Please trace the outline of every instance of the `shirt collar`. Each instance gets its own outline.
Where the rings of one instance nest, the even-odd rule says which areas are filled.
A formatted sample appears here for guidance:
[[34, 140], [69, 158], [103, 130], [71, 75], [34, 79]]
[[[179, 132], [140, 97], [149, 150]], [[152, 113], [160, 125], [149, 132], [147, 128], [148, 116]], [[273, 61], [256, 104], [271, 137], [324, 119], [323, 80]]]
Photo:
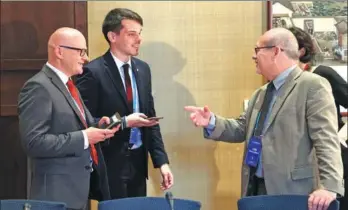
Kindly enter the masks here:
[[131, 70], [131, 61], [129, 58], [128, 62], [124, 62], [120, 60], [115, 56], [114, 56], [112, 52], [110, 51], [111, 54], [115, 62], [117, 67], [119, 70], [122, 69], [122, 66], [127, 63], [127, 65], [128, 63]]
[[59, 78], [60, 78], [64, 85], [66, 85], [69, 79], [70, 78], [61, 71], [49, 63], [47, 61], [46, 65], [56, 73]]
[[284, 71], [273, 80], [273, 84], [274, 84], [276, 90], [277, 90], [284, 84], [286, 79], [291, 72], [295, 69], [297, 65], [294, 65], [290, 67]]

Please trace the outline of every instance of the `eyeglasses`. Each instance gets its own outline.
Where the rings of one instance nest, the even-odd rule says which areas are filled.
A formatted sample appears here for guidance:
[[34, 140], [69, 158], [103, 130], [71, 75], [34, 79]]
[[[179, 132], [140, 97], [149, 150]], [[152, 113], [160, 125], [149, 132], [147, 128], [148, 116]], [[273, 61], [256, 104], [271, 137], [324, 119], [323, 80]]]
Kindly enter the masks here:
[[59, 45], [59, 47], [60, 47], [73, 50], [80, 51], [80, 56], [83, 57], [87, 54], [87, 49], [79, 48], [68, 46], [63, 45]]
[[[264, 46], [262, 47], [256, 47], [254, 48], [255, 52], [256, 55], [260, 50], [261, 49], [268, 49], [273, 48], [278, 46]], [[284, 51], [284, 49], [280, 48], [281, 51]]]

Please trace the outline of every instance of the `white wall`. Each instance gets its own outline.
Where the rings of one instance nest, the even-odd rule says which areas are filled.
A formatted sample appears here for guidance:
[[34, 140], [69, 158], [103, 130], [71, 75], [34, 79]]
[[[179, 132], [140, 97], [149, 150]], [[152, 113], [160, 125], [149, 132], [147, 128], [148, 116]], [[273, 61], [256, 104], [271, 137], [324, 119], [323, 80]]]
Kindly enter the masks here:
[[[336, 73], [337, 71], [339, 75], [340, 73], [340, 76], [348, 82], [347, 74], [348, 74], [347, 66], [331, 66], [335, 71], [336, 69]], [[348, 110], [342, 107], [340, 107], [340, 111], [343, 112], [347, 112]]]
[[347, 66], [331, 66], [335, 71], [336, 69], [336, 73], [337, 71], [342, 77], [344, 79], [347, 81], [348, 81], [347, 79], [348, 69], [347, 71]]
[[313, 20], [314, 22], [314, 32], [329, 31], [335, 31], [336, 33], [336, 28], [335, 26], [336, 22], [334, 18], [330, 17], [326, 18], [292, 18], [292, 20], [295, 25], [296, 26], [302, 29], [304, 29], [304, 20]]
[[281, 4], [277, 2], [276, 4], [275, 2], [272, 6], [272, 14], [274, 15], [278, 15], [276, 14], [282, 15], [286, 14], [290, 17], [292, 17], [292, 13], [294, 13], [289, 9]]

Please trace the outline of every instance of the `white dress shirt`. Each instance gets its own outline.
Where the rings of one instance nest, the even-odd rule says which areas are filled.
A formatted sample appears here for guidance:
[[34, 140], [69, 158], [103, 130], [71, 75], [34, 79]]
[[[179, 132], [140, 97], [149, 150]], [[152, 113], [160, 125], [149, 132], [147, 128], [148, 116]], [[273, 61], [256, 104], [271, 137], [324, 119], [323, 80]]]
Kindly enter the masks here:
[[124, 62], [120, 60], [116, 57], [110, 52], [114, 60], [119, 72], [120, 73], [124, 88], [126, 91], [125, 81], [125, 77], [123, 67], [124, 64], [128, 64], [129, 65], [128, 72], [130, 77], [131, 83], [132, 85], [133, 83], [133, 75], [131, 61], [129, 58], [128, 62]]

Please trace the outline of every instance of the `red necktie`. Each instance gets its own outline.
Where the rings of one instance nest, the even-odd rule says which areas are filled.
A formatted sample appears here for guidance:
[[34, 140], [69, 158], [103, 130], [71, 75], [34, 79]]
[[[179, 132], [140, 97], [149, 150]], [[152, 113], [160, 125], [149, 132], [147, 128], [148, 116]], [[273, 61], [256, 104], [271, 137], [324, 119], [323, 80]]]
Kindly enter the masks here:
[[129, 68], [129, 64], [125, 64], [121, 67], [123, 67], [125, 78], [125, 82], [127, 98], [128, 105], [131, 109], [132, 111], [133, 109], [133, 98], [131, 82], [129, 72], [128, 73]]
[[[67, 83], [68, 88], [71, 94], [71, 95], [77, 104], [78, 104], [80, 112], [80, 118], [83, 123], [85, 127], [85, 128], [89, 128], [88, 127], [87, 123], [84, 117], [84, 110], [81, 101], [79, 97], [78, 91], [76, 87], [71, 79], [69, 79]], [[90, 151], [93, 162], [97, 165], [98, 165], [98, 157], [96, 149], [94, 145], [92, 144], [90, 144]]]

